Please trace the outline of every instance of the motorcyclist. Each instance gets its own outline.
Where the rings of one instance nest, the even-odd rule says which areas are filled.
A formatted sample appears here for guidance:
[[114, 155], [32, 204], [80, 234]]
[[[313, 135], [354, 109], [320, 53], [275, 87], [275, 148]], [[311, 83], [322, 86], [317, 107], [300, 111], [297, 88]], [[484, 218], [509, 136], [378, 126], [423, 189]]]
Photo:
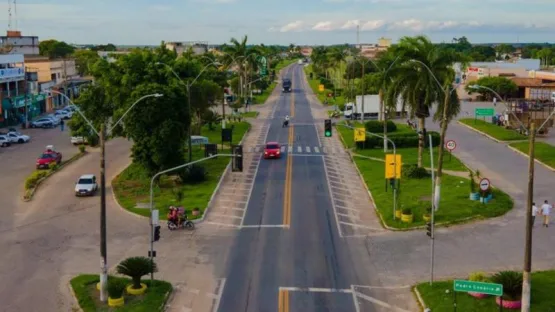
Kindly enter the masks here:
[[283, 126], [287, 126], [289, 122], [290, 117], [287, 115], [286, 115], [284, 120], [283, 122]]
[[168, 216], [168, 220], [176, 224], [176, 225], [180, 224], [178, 222], [178, 211], [176, 207], [172, 206], [170, 206]]

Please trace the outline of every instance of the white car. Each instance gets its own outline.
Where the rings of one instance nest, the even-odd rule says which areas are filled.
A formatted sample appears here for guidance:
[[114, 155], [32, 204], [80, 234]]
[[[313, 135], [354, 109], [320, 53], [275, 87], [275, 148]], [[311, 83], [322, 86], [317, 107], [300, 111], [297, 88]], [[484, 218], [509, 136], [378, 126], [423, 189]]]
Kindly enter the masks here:
[[82, 175], [77, 182], [74, 189], [76, 197], [77, 196], [90, 196], [94, 195], [98, 187], [97, 184], [96, 177], [92, 174], [85, 174], [87, 175]]
[[10, 142], [15, 143], [26, 143], [30, 141], [30, 136], [21, 134], [22, 133], [16, 132], [9, 132], [7, 135], [8, 138]]
[[45, 118], [49, 118], [53, 121], [53, 125], [56, 126], [60, 124], [61, 120], [59, 117], [54, 114], [49, 114], [43, 117]]
[[76, 145], [85, 144], [89, 143], [88, 142], [87, 138], [80, 136], [72, 136], [71, 139], [71, 144]]
[[8, 135], [0, 135], [0, 146], [2, 147], [6, 147], [11, 145], [11, 143], [7, 136]]
[[59, 110], [54, 113], [55, 116], [61, 119], [66, 119], [66, 120], [71, 118], [73, 114], [72, 112], [64, 110]]
[[54, 120], [50, 118], [40, 118], [36, 120], [31, 122], [30, 125], [31, 128], [49, 128], [54, 126]]

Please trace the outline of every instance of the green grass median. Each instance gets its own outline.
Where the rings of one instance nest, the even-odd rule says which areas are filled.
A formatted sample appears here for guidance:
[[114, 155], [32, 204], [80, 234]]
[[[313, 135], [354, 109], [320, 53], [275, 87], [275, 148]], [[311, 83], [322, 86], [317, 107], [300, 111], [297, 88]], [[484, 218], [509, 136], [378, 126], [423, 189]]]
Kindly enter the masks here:
[[[328, 100], [328, 105], [344, 105], [346, 102], [344, 95], [336, 96], [335, 99], [332, 97], [328, 97], [328, 94], [331, 93], [333, 94], [334, 90], [330, 89], [326, 89], [323, 91], [319, 91], [320, 80], [312, 70], [312, 64], [304, 67], [305, 74], [309, 85], [321, 103], [324, 103], [324, 101]], [[310, 79], [310, 73], [313, 73], [313, 79]]]
[[[532, 274], [531, 307], [531, 311], [555, 312], [555, 298], [553, 295], [555, 292], [555, 270], [535, 272]], [[429, 308], [434, 312], [453, 312], [453, 280], [434, 282], [431, 287], [428, 282], [418, 284], [416, 287], [422, 298], [425, 304], [425, 307]], [[495, 312], [500, 311], [499, 307], [495, 302], [495, 296], [490, 296], [480, 300], [460, 291], [457, 295], [457, 311], [488, 312]]]
[[498, 140], [503, 141], [525, 140], [528, 138], [524, 135], [520, 134], [514, 130], [505, 128], [479, 119], [465, 118], [458, 121], [474, 129], [484, 133]]
[[[74, 277], [70, 282], [71, 286], [80, 307], [85, 312], [109, 311], [130, 312], [151, 312], [164, 311], [166, 301], [173, 288], [170, 283], [164, 281], [154, 280], [152, 284], [149, 279], [141, 282], [148, 286], [145, 294], [136, 296], [126, 295], [124, 297], [125, 302], [123, 306], [116, 308], [110, 308], [107, 304], [100, 301], [99, 291], [97, 290], [96, 285], [99, 281], [99, 274], [84, 274]], [[131, 283], [131, 279], [109, 276], [109, 279], [117, 279]]]
[[[536, 159], [551, 167], [555, 168], [555, 146], [542, 142], [535, 142], [535, 148], [534, 153], [535, 159]], [[519, 142], [510, 144], [510, 146], [528, 155], [529, 153], [529, 142]]]
[[[191, 219], [191, 208], [200, 208], [200, 213], [198, 217], [202, 216], [215, 189], [230, 160], [230, 157], [218, 157], [200, 163], [205, 169], [207, 173], [206, 179], [200, 183], [192, 184], [182, 183], [174, 176], [162, 176], [159, 182], [154, 188], [154, 202], [155, 208], [160, 210], [160, 218], [165, 220], [169, 205], [184, 206]], [[133, 163], [113, 180], [114, 194], [122, 207], [134, 213], [145, 216], [149, 216], [149, 208], [137, 208], [137, 203], [144, 204], [149, 203], [150, 181], [152, 177], [147, 175], [144, 169], [138, 165]], [[243, 137], [250, 127], [249, 122], [235, 122], [226, 124], [228, 127], [234, 124], [233, 143], [237, 144]], [[219, 125], [212, 130], [205, 126], [201, 131], [201, 135], [207, 137], [211, 143], [221, 142], [221, 126]], [[200, 146], [193, 146], [193, 160], [204, 158], [204, 149]], [[218, 143], [218, 152], [222, 154], [230, 154], [230, 146], [225, 144], [223, 149]]]

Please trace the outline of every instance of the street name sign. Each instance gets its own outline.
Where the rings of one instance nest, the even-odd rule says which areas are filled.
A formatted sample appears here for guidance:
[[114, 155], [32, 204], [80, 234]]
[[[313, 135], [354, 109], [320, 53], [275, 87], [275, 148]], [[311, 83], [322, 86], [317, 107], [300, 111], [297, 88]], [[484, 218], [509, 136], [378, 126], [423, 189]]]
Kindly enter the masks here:
[[454, 280], [454, 291], [461, 292], [471, 292], [491, 295], [498, 296], [503, 296], [503, 285], [501, 284], [489, 283], [479, 282], [464, 280]]
[[494, 108], [475, 108], [475, 116], [478, 117], [490, 117], [495, 115], [495, 111]]
[[486, 191], [490, 188], [491, 184], [489, 180], [490, 179], [484, 178], [480, 180], [479, 184], [480, 188], [482, 191]]

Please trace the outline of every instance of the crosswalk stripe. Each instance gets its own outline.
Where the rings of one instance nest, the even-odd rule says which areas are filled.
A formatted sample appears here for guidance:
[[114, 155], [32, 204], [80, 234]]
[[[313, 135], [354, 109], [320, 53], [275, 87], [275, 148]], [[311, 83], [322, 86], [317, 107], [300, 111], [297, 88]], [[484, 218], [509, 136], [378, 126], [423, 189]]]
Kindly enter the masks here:
[[314, 151], [317, 153], [321, 153], [320, 152], [318, 147], [314, 147]]
[[292, 153], [293, 149], [293, 147], [292, 146], [288, 146], [288, 153]]
[[311, 150], [309, 146], [306, 146], [306, 152], [309, 153], [311, 152]]
[[282, 153], [285, 152], [285, 148], [287, 148], [285, 146], [281, 146], [281, 151]]
[[302, 153], [302, 147], [300, 146], [298, 146], [297, 151], [300, 153]]

